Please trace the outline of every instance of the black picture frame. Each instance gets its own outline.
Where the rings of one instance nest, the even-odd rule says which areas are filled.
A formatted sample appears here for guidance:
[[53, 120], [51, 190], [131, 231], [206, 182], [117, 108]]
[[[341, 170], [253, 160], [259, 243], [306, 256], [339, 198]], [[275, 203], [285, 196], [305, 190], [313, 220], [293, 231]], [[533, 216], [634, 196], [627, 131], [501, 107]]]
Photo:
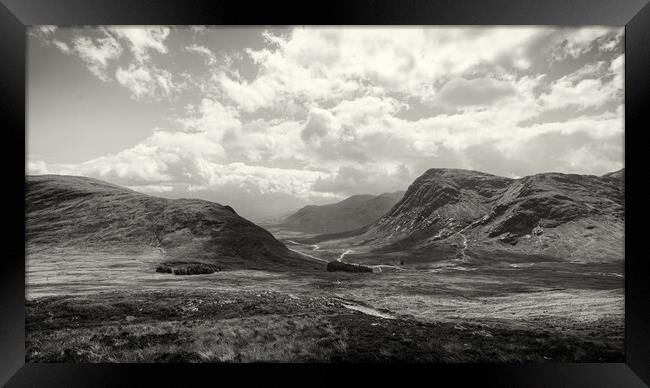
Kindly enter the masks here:
[[[644, 249], [649, 214], [643, 182], [647, 177], [644, 157], [648, 150], [646, 116], [650, 110], [650, 7], [645, 0], [569, 0], [565, 1], [507, 0], [404, 1], [367, 0], [348, 3], [339, 1], [315, 4], [306, 2], [300, 4], [272, 2], [260, 3], [190, 0], [129, 1], [121, 0], [0, 0], [0, 119], [4, 149], [0, 153], [3, 162], [2, 221], [4, 227], [2, 265], [0, 271], [0, 383], [9, 386], [80, 386], [179, 385], [202, 379], [212, 384], [228, 384], [226, 378], [235, 378], [238, 386], [253, 378], [265, 383], [337, 384], [358, 380], [368, 384], [373, 380], [404, 383], [410, 377], [424, 378], [425, 383], [453, 382], [454, 386], [469, 385], [543, 387], [554, 386], [587, 387], [643, 387], [650, 383], [650, 301], [647, 258]], [[25, 146], [26, 60], [26, 27], [30, 25], [98, 25], [103, 24], [167, 24], [180, 25], [203, 24], [288, 25], [358, 24], [427, 25], [606, 25], [625, 26], [625, 155], [626, 179], [625, 364], [573, 364], [551, 363], [513, 365], [504, 364], [376, 365], [223, 365], [57, 364], [25, 364], [24, 322], [25, 314], [24, 175]]]

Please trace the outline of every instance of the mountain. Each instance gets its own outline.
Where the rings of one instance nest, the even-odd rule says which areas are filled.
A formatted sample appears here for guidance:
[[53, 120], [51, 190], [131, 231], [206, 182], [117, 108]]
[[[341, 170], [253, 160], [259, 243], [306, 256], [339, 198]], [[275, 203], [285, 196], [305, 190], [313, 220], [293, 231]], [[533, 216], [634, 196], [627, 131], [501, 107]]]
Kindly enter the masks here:
[[520, 254], [532, 254], [576, 261], [610, 261], [623, 259], [624, 239], [624, 170], [602, 176], [550, 173], [539, 174], [516, 179], [505, 178], [475, 171], [452, 169], [430, 169], [412, 183], [400, 201], [386, 214], [370, 226], [366, 232], [355, 238], [362, 243], [380, 246], [384, 249], [425, 249], [438, 246], [458, 246], [471, 251], [505, 251]]
[[285, 219], [283, 226], [289, 229], [299, 231], [311, 233], [338, 233], [357, 229], [367, 225], [377, 220], [394, 206], [403, 195], [403, 191], [378, 195], [355, 195], [337, 203], [319, 206], [311, 205], [304, 207]]
[[156, 249], [162, 252], [161, 262], [175, 262], [217, 264], [224, 269], [243, 268], [253, 268], [279, 270], [313, 267], [317, 265], [308, 261], [289, 250], [264, 229], [241, 217], [230, 207], [207, 201], [195, 199], [164, 199], [143, 194], [109, 183], [85, 177], [48, 175], [26, 177], [26, 240], [30, 251], [52, 251], [64, 249], [135, 252], [139, 250]]

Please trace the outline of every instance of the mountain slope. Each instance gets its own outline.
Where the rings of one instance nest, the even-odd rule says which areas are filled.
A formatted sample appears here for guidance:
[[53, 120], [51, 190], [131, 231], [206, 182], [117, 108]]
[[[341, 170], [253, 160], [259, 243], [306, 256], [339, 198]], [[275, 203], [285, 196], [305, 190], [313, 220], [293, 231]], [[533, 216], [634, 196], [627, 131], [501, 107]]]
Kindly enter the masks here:
[[311, 233], [338, 233], [353, 230], [367, 225], [375, 221], [391, 209], [394, 204], [403, 196], [404, 191], [386, 193], [379, 195], [355, 195], [337, 203], [319, 206], [314, 205], [306, 206], [287, 218], [283, 226], [293, 230]]
[[91, 178], [68, 176], [45, 175], [26, 177], [26, 238], [29, 250], [33, 251], [72, 248], [115, 251], [136, 251], [140, 249], [157, 249], [163, 252], [161, 262], [192, 262], [218, 264], [225, 268], [259, 268], [276, 269], [314, 267], [313, 263], [307, 262], [288, 249], [268, 232], [236, 214], [232, 208], [207, 201], [195, 199], [182, 199], [172, 200], [150, 196]]
[[602, 177], [604, 178], [620, 180], [624, 186], [625, 182], [625, 173], [624, 168], [620, 170], [616, 171], [605, 174]]
[[401, 200], [392, 210], [369, 227], [368, 231], [358, 238], [364, 243], [396, 248], [424, 248], [436, 245], [461, 246], [471, 250], [501, 250], [527, 254], [537, 254], [578, 261], [607, 261], [623, 259], [624, 195], [622, 180], [623, 171], [601, 177], [585, 175], [551, 173], [539, 174], [518, 179], [505, 178], [474, 171], [450, 169], [430, 169], [414, 181]]

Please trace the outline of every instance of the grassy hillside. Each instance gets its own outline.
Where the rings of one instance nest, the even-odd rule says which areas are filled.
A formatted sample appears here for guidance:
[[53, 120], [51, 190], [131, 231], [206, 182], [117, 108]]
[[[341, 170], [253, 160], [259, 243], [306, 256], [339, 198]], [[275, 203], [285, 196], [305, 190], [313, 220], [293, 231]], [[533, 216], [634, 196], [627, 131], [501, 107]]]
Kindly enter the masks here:
[[241, 217], [231, 207], [196, 199], [182, 199], [172, 200], [146, 195], [98, 180], [83, 177], [44, 175], [26, 177], [26, 236], [29, 252], [46, 252], [54, 250], [84, 250], [118, 252], [139, 252], [153, 249], [160, 251], [161, 262], [218, 264], [223, 269], [244, 268], [261, 268], [280, 270], [300, 268], [314, 268], [320, 266], [290, 251], [264, 229]]
[[283, 226], [290, 229], [308, 233], [328, 234], [345, 232], [360, 228], [374, 222], [391, 209], [401, 198], [404, 192], [386, 193], [379, 195], [355, 195], [337, 203], [319, 206], [313, 205], [304, 207], [286, 219]]

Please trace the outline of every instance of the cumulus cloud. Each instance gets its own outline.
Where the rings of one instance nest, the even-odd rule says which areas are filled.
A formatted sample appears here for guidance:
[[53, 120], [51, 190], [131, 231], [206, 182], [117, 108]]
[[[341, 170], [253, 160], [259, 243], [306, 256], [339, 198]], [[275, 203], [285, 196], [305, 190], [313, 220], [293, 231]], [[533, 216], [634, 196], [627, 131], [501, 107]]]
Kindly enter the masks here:
[[[191, 87], [181, 106], [167, 117], [170, 128], [153, 131], [146, 139], [121, 151], [76, 164], [30, 162], [28, 170], [93, 176], [144, 191], [169, 196], [197, 196], [233, 205], [249, 216], [285, 211], [303, 204], [331, 202], [353, 194], [402, 191], [420, 174], [430, 167], [469, 168], [507, 176], [519, 176], [546, 171], [556, 171], [600, 174], [622, 167], [623, 99], [624, 56], [621, 51], [621, 30], [603, 27], [575, 29], [503, 27], [426, 28], [293, 28], [284, 33], [260, 32], [262, 48], [242, 48], [237, 52], [217, 50], [205, 40], [212, 30], [200, 29], [186, 40], [167, 28], [107, 28], [100, 31], [103, 35], [94, 38], [78, 36], [66, 50], [79, 55], [95, 73], [107, 80], [113, 73], [116, 84], [128, 89], [136, 100], [155, 101]], [[161, 66], [156, 54], [166, 54], [199, 64], [182, 75]], [[64, 39], [54, 46], [66, 53]], [[187, 87], [179, 85], [178, 78], [190, 80]], [[122, 43], [133, 55], [122, 55]]]
[[177, 119], [177, 122], [181, 124], [184, 129], [189, 131], [219, 133], [221, 136], [228, 130], [239, 128], [242, 124], [240, 120], [238, 111], [225, 106], [218, 101], [213, 99], [203, 98], [198, 106], [193, 106], [187, 107], [187, 111], [188, 115]]
[[306, 149], [315, 157], [317, 161], [314, 165], [331, 162], [332, 160], [339, 161], [351, 160], [361, 162], [369, 161], [370, 159], [368, 152], [365, 148], [367, 144], [363, 142], [361, 136], [354, 127], [345, 122], [343, 125], [341, 120], [326, 110], [314, 108], [310, 112], [306, 123], [301, 133], [301, 138], [306, 145]]
[[259, 194], [285, 193], [300, 198], [305, 198], [311, 195], [313, 183], [320, 177], [327, 175], [321, 172], [299, 169], [270, 168], [263, 166], [254, 166], [239, 162], [225, 164], [211, 163], [203, 163], [200, 167], [205, 179], [207, 187], [214, 188], [231, 185], [235, 185], [247, 192], [253, 191]]
[[249, 111], [284, 103], [289, 98], [297, 97], [310, 101], [319, 101], [345, 98], [369, 92], [374, 93], [393, 92], [416, 97], [426, 101], [432, 100], [439, 85], [452, 78], [464, 75], [481, 65], [497, 61], [521, 68], [527, 67], [526, 51], [522, 49], [527, 43], [549, 32], [542, 29], [513, 27], [509, 28], [492, 28], [471, 27], [430, 29], [414, 28], [294, 28], [289, 36], [264, 35], [273, 44], [261, 50], [247, 50], [248, 55], [260, 66], [260, 74], [253, 82], [239, 81], [223, 75], [220, 81], [228, 97]]
[[340, 125], [335, 120], [333, 115], [329, 111], [315, 108], [310, 111], [310, 114], [306, 124], [301, 134], [302, 140], [306, 142], [320, 146], [327, 137], [332, 138], [337, 138], [341, 130]]
[[607, 66], [602, 62], [595, 64], [588, 64], [575, 72], [562, 77], [552, 84], [549, 91], [540, 96], [540, 103], [547, 109], [554, 109], [571, 106], [577, 107], [582, 109], [590, 107], [598, 107], [614, 100], [622, 101], [622, 84], [623, 56], [619, 55]]
[[552, 85], [550, 92], [543, 95], [540, 99], [541, 103], [550, 110], [573, 105], [581, 108], [585, 108], [591, 106], [598, 106], [604, 103], [612, 97], [608, 95], [608, 92], [617, 92], [614, 90], [605, 90], [606, 87], [600, 79], [584, 79], [575, 83], [569, 79], [564, 78]]
[[133, 98], [137, 100], [148, 99], [156, 99], [169, 96], [182, 86], [174, 82], [172, 73], [151, 63], [150, 56], [152, 51], [167, 55], [168, 49], [165, 42], [171, 30], [167, 27], [144, 27], [140, 26], [134, 27], [115, 26], [106, 28], [114, 36], [125, 41], [129, 47], [135, 61], [126, 67], [120, 66], [115, 73], [115, 78], [119, 84], [131, 91]]
[[400, 111], [408, 108], [408, 104], [401, 102], [394, 98], [386, 96], [365, 96], [354, 99], [342, 100], [338, 105], [334, 106], [331, 110], [340, 120], [356, 128], [361, 128], [370, 125], [376, 125], [377, 121], [385, 117], [391, 116]]

